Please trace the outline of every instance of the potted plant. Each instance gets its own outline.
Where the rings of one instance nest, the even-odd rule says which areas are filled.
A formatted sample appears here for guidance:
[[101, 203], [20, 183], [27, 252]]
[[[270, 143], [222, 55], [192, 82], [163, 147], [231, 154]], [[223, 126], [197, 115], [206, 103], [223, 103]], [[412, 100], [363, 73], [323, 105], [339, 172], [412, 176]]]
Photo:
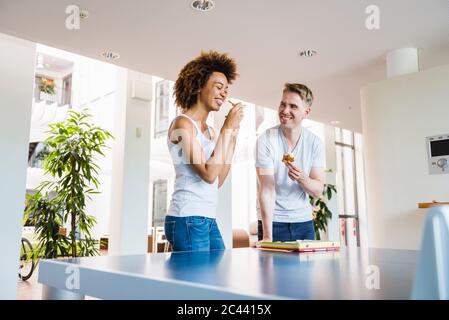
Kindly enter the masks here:
[[63, 212], [59, 206], [58, 208], [59, 203], [53, 199], [47, 193], [43, 195], [39, 190], [33, 195], [27, 195], [27, 207], [24, 221], [29, 221], [35, 228], [35, 233], [37, 236], [38, 245], [34, 247], [33, 259], [36, 260], [38, 258], [53, 259], [62, 256], [68, 256], [70, 252], [70, 243], [65, 235], [60, 232], [63, 222]]
[[55, 84], [53, 80], [42, 77], [43, 78], [40, 78], [39, 86], [40, 94], [40, 98], [43, 100], [52, 100], [52, 95], [53, 97], [56, 93]]
[[[70, 110], [68, 119], [64, 122], [50, 125], [50, 136], [46, 139], [47, 153], [43, 161], [45, 172], [53, 177], [54, 181], [43, 181], [39, 186], [35, 195], [29, 197], [30, 203], [27, 210], [27, 214], [32, 215], [39, 241], [40, 255], [53, 258], [60, 255], [83, 256], [98, 255], [98, 241], [92, 238], [91, 231], [96, 222], [96, 218], [86, 213], [86, 201], [92, 195], [97, 193], [100, 185], [98, 178], [99, 168], [96, 162], [98, 156], [104, 156], [103, 150], [106, 146], [106, 141], [113, 137], [109, 132], [85, 121], [90, 116], [85, 109], [80, 112]], [[67, 238], [61, 230], [68, 221], [70, 225], [70, 231]], [[49, 197], [52, 193], [55, 197]]]
[[[327, 202], [332, 198], [333, 193], [337, 193], [336, 187], [331, 184], [325, 184], [324, 187], [323, 192], [321, 197], [315, 198], [309, 195], [309, 199], [313, 209], [313, 219], [314, 223], [315, 235], [317, 240], [321, 240], [320, 230], [321, 231], [325, 232], [329, 221], [332, 217], [332, 213], [327, 206]], [[331, 172], [330, 170], [327, 172]]]

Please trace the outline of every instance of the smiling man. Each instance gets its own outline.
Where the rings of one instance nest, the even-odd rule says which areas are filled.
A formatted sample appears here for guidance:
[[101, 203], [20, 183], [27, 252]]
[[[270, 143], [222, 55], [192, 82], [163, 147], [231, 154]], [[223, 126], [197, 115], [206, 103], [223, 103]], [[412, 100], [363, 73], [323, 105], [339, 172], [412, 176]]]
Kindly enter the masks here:
[[315, 238], [312, 216], [312, 208], [309, 202], [309, 195], [319, 197], [322, 193], [324, 186], [324, 169], [325, 163], [323, 142], [308, 129], [302, 127], [302, 121], [310, 115], [313, 96], [311, 91], [306, 85], [286, 83], [278, 110], [280, 125], [270, 128], [258, 138], [256, 150], [256, 167], [258, 179], [258, 239], [264, 241], [281, 241], [310, 240]]

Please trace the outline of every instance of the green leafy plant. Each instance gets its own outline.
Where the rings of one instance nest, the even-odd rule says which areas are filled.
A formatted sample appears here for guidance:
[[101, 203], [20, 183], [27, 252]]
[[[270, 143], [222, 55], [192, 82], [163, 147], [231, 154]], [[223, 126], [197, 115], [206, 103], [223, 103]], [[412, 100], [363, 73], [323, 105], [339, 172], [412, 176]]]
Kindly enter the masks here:
[[331, 184], [325, 184], [324, 187], [323, 192], [321, 197], [315, 198], [309, 195], [309, 199], [314, 211], [314, 226], [316, 238], [317, 240], [321, 240], [320, 231], [321, 229], [324, 233], [327, 228], [328, 222], [332, 217], [332, 213], [327, 206], [327, 202], [332, 198], [333, 193], [337, 193], [336, 187]]
[[40, 79], [39, 87], [40, 91], [51, 95], [55, 95], [56, 93], [55, 89], [55, 85], [54, 81], [49, 79], [43, 78]]
[[[42, 256], [54, 258], [59, 255], [84, 256], [99, 255], [98, 241], [93, 239], [90, 232], [96, 223], [96, 218], [86, 213], [86, 200], [91, 199], [91, 195], [99, 193], [98, 189], [100, 185], [98, 178], [99, 167], [96, 163], [98, 155], [105, 156], [102, 150], [106, 147], [106, 141], [113, 137], [109, 132], [85, 121], [91, 116], [85, 109], [80, 112], [70, 110], [68, 119], [64, 122], [50, 125], [50, 136], [45, 142], [48, 152], [43, 160], [46, 174], [50, 174], [55, 181], [45, 181], [40, 184], [35, 195], [31, 198], [32, 202], [27, 210], [28, 214], [32, 214], [39, 240]], [[60, 228], [69, 221], [70, 223], [70, 232], [68, 237], [60, 233]], [[49, 194], [55, 194], [54, 198], [50, 199]]]
[[62, 228], [63, 214], [59, 203], [54, 199], [50, 199], [49, 194], [42, 195], [40, 191], [32, 195], [27, 195], [27, 207], [24, 220], [30, 220], [35, 227], [35, 232], [38, 236], [38, 245], [34, 248], [33, 259], [42, 258], [51, 259], [56, 258], [59, 256], [65, 256], [69, 255], [70, 249], [70, 243], [64, 234], [59, 233], [61, 228]]
[[49, 152], [47, 145], [43, 145], [45, 146], [36, 154], [35, 159], [36, 160], [42, 161], [43, 160], [48, 156]]

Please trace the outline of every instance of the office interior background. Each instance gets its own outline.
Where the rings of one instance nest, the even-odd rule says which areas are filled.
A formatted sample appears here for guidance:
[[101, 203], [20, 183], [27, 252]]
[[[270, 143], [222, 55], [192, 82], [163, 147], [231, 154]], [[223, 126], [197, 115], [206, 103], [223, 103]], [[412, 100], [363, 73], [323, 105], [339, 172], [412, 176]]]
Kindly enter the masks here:
[[[236, 59], [240, 76], [230, 88], [230, 97], [247, 105], [231, 171], [219, 194], [218, 221], [227, 248], [232, 248], [238, 235], [248, 236], [248, 246], [255, 242], [256, 234], [256, 201], [257, 187], [253, 152], [257, 138], [262, 132], [278, 123], [277, 109], [284, 82], [303, 82], [313, 90], [315, 98], [310, 117], [302, 124], [323, 139], [326, 152], [326, 183], [336, 185], [338, 193], [327, 203], [333, 214], [322, 239], [339, 240], [343, 246], [420, 250], [426, 211], [418, 208], [418, 202], [449, 201], [449, 176], [445, 174], [430, 174], [428, 148], [426, 137], [449, 133], [449, 2], [445, 0], [423, 1], [289, 1], [215, 1], [215, 8], [208, 12], [198, 12], [189, 7], [191, 1], [77, 1], [78, 8], [86, 10], [77, 28], [67, 28], [70, 1], [1, 1], [0, 6], [0, 78], [1, 204], [0, 245], [2, 249], [2, 264], [0, 298], [40, 298], [35, 278], [33, 288], [16, 281], [20, 239], [25, 233], [32, 238], [34, 229], [22, 227], [25, 193], [32, 193], [45, 177], [42, 162], [37, 156], [48, 133], [48, 125], [67, 119], [68, 111], [89, 108], [94, 123], [111, 132], [114, 137], [100, 163], [101, 192], [88, 202], [87, 211], [98, 219], [92, 233], [95, 239], [107, 240], [106, 255], [133, 254], [168, 250], [163, 235], [163, 220], [170, 201], [175, 175], [166, 143], [168, 124], [180, 113], [174, 104], [173, 83], [182, 66], [201, 52], [212, 49], [228, 53]], [[208, 119], [210, 125], [219, 130], [230, 107], [225, 105], [218, 113]], [[42, 80], [54, 85], [55, 95], [40, 91]]]

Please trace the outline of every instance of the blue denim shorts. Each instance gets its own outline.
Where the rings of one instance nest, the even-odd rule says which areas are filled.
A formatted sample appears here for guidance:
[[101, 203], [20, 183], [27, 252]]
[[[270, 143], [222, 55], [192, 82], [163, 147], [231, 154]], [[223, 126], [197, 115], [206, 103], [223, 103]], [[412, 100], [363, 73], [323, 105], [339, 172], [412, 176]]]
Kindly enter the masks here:
[[[285, 241], [308, 240], [315, 240], [315, 233], [314, 229], [313, 220], [310, 221], [295, 223], [273, 222], [272, 229], [272, 241]], [[262, 240], [263, 236], [263, 230], [262, 223], [259, 219], [258, 224], [258, 240]]]
[[220, 250], [224, 250], [225, 246], [222, 237], [215, 219], [199, 216], [178, 217], [172, 216], [166, 216], [165, 221], [165, 234], [167, 239], [171, 245], [173, 251], [199, 251]]

